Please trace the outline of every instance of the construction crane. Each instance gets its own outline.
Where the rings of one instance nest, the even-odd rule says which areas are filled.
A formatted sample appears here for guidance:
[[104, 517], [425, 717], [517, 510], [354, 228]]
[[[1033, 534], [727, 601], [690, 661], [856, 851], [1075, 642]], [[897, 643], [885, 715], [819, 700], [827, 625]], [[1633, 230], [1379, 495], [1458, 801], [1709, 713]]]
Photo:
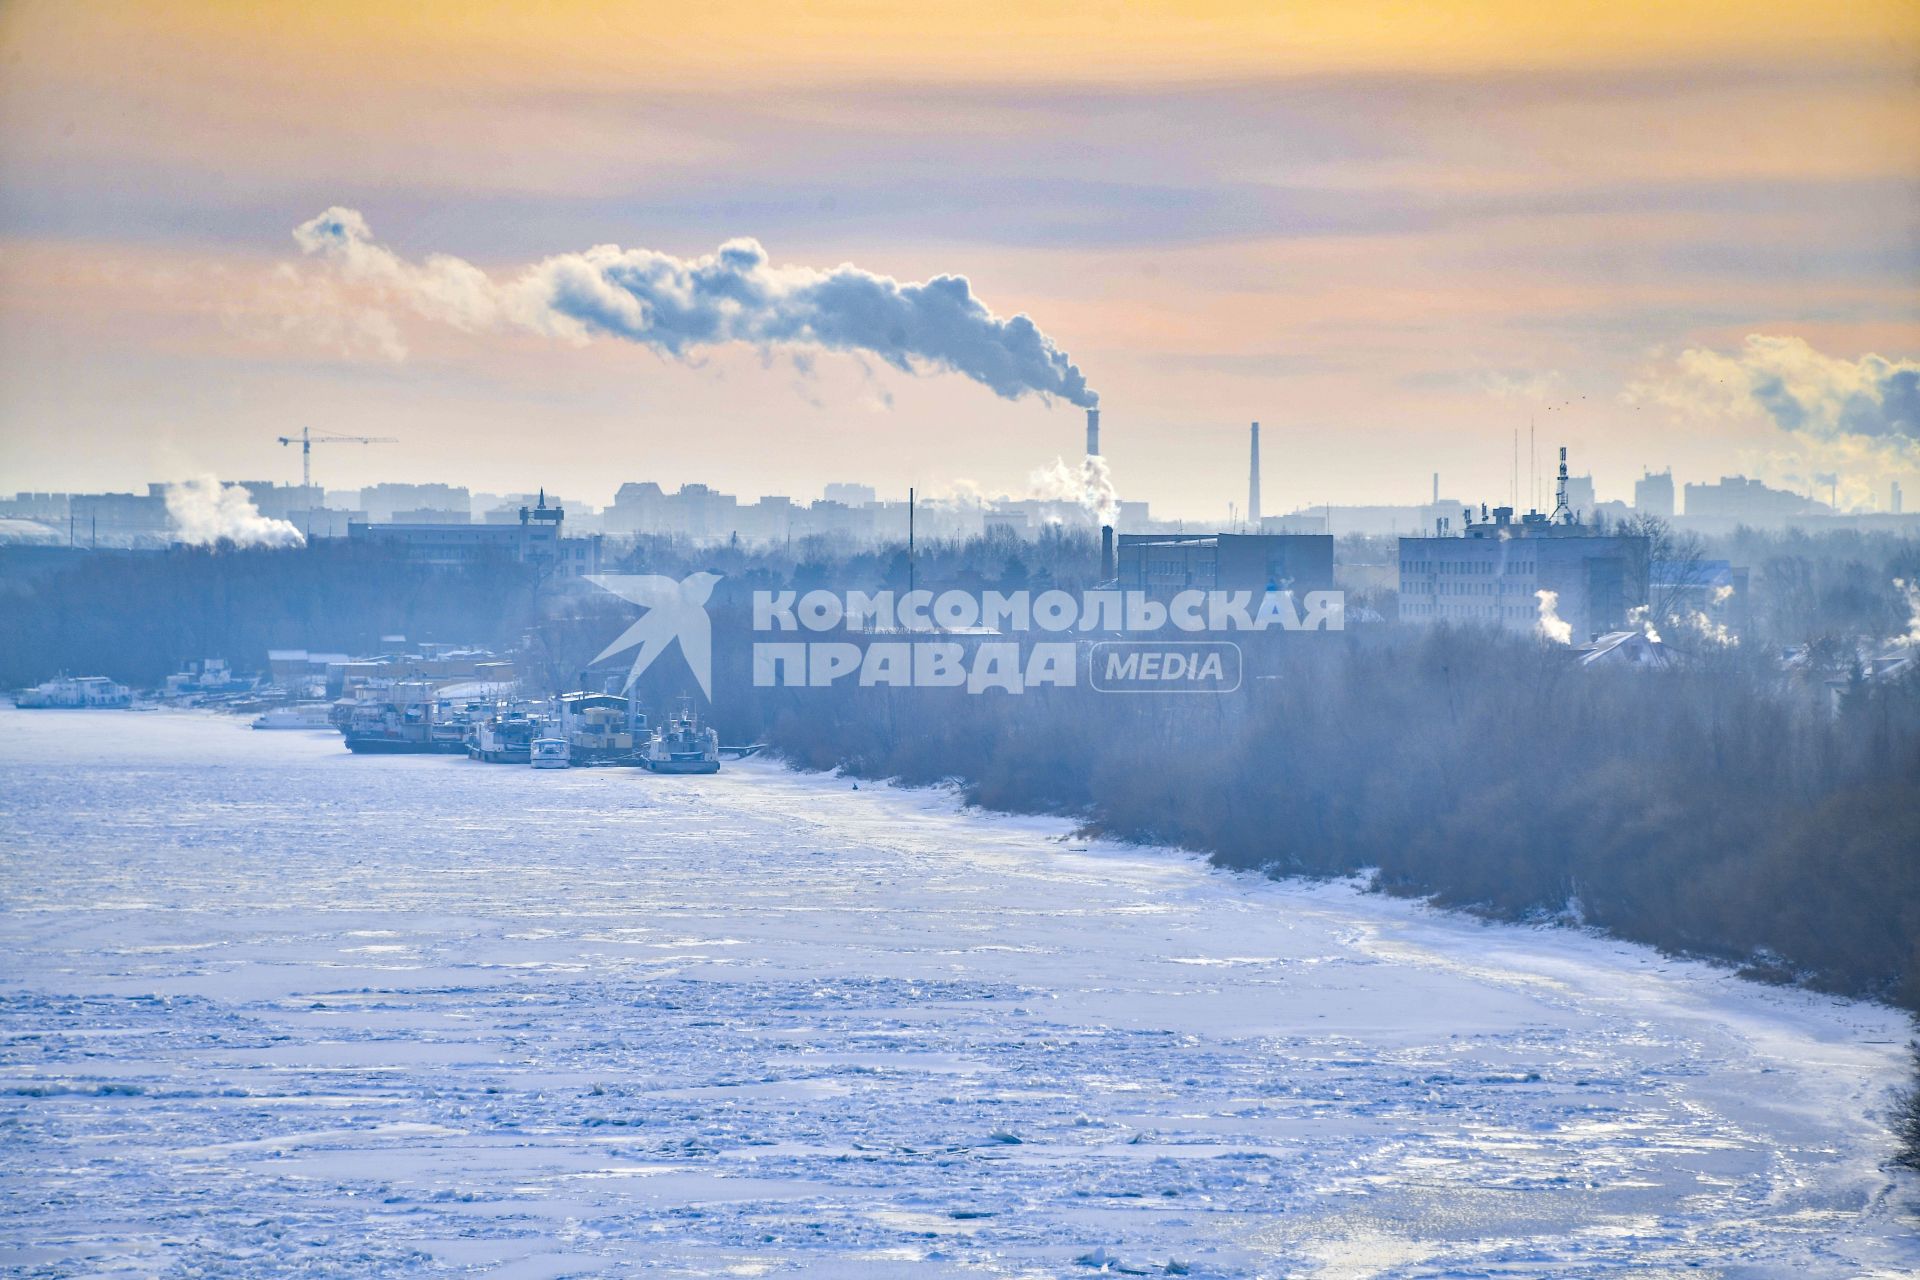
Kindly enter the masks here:
[[397, 443], [398, 439], [390, 437], [372, 437], [317, 434], [311, 433], [309, 428], [303, 427], [300, 438], [278, 436], [278, 442], [284, 446], [299, 445], [301, 449], [302, 465], [302, 487], [311, 487], [310, 463], [311, 447], [317, 443], [351, 443], [364, 444]]

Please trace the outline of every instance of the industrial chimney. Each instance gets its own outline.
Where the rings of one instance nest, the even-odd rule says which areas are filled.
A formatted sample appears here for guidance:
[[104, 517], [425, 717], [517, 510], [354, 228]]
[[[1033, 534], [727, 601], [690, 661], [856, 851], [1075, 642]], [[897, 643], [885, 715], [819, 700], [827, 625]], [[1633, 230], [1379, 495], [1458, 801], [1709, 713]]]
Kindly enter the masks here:
[[1099, 408], [1088, 408], [1086, 415], [1086, 452], [1089, 457], [1101, 456], [1099, 436]]
[[1101, 582], [1113, 582], [1117, 577], [1117, 566], [1115, 561], [1114, 531], [1112, 525], [1102, 525], [1101, 530]]
[[1250, 439], [1250, 468], [1247, 518], [1250, 531], [1256, 533], [1260, 532], [1261, 518], [1260, 432], [1260, 424], [1256, 421], [1251, 424]]

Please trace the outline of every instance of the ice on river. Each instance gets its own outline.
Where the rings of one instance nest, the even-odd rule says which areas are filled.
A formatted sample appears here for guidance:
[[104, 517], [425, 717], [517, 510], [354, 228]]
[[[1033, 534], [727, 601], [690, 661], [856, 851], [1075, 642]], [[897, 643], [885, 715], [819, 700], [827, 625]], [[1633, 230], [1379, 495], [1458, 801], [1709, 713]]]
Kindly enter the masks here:
[[1899, 1076], [1904, 1024], [1890, 1011], [1744, 984], [1719, 972], [1567, 931], [1496, 927], [1353, 891], [1216, 872], [1188, 855], [1072, 841], [1064, 822], [969, 814], [945, 794], [861, 787], [753, 761], [708, 779], [488, 766], [450, 757], [354, 758], [332, 734], [254, 733], [229, 720], [193, 715], [0, 711], [0, 1271], [29, 1275], [583, 1275], [1066, 1276], [1184, 1266], [1192, 1276], [1895, 1276], [1920, 1270], [1911, 1188], [1888, 1173], [1878, 1113]]

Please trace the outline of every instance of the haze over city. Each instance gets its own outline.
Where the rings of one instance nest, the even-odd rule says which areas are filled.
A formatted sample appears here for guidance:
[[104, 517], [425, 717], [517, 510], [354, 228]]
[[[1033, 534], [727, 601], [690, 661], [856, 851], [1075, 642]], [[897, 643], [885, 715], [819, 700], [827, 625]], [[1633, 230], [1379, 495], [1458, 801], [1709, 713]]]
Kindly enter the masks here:
[[0, 1274], [25, 1277], [1018, 1280], [1122, 1275], [1271, 1280], [1677, 1276], [1865, 1280], [1920, 1276], [1920, 0], [1062, 0], [640, 0], [0, 1]]
[[[967, 372], [935, 347], [899, 349], [780, 311], [690, 337], [548, 307], [545, 320], [502, 302], [530, 270], [606, 244], [692, 269], [736, 238], [759, 242], [766, 279], [850, 265], [860, 280], [907, 286], [960, 275], [986, 315], [1030, 321], [1100, 397], [1115, 487], [1165, 516], [1219, 519], [1243, 489], [1245, 423], [1265, 424], [1269, 512], [1319, 503], [1419, 502], [1437, 470], [1451, 495], [1500, 501], [1511, 491], [1513, 432], [1569, 446], [1604, 498], [1625, 498], [1645, 467], [1692, 482], [1740, 472], [1803, 493], [1833, 473], [1842, 507], [1886, 509], [1891, 480], [1914, 492], [1919, 105], [1912, 6], [1358, 5], [1301, 15], [1248, 8], [931, 6], [910, 21], [835, 4], [793, 13], [563, 3], [535, 22], [515, 6], [112, 6], [24, 3], [0, 15], [0, 489], [99, 491], [197, 475], [297, 481], [297, 459], [274, 439], [301, 429], [396, 437], [383, 449], [332, 451], [315, 475], [328, 488], [430, 480], [507, 493], [543, 484], [600, 504], [626, 479], [811, 496], [832, 481], [1021, 495], [1035, 469], [1077, 455], [1082, 420], [1069, 385]], [[337, 208], [402, 272], [372, 270], [295, 233]]]

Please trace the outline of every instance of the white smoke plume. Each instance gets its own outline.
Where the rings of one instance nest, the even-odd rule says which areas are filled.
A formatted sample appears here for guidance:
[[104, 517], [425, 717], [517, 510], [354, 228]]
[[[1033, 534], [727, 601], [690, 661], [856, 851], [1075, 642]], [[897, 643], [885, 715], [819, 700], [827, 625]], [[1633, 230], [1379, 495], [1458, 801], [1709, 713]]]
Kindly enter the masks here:
[[[1683, 619], [1702, 639], [1722, 647], [1738, 647], [1739, 640], [1723, 622], [1719, 622], [1702, 610], [1693, 610], [1689, 616]], [[1723, 607], [1735, 594], [1735, 588], [1729, 584], [1715, 589], [1712, 594], [1712, 603], [1715, 608]]]
[[1538, 605], [1537, 633], [1551, 642], [1563, 645], [1570, 645], [1572, 641], [1572, 631], [1571, 624], [1561, 619], [1557, 612], [1558, 592], [1542, 589], [1535, 592]]
[[501, 282], [456, 256], [431, 255], [416, 264], [375, 241], [361, 213], [335, 206], [298, 227], [293, 234], [302, 251], [327, 263], [346, 281], [372, 290], [429, 318], [467, 330], [520, 329], [576, 343], [603, 336], [635, 342], [676, 359], [702, 347], [738, 342], [766, 347], [784, 345], [873, 354], [903, 372], [926, 368], [957, 371], [1009, 399], [1032, 392], [1089, 408], [1099, 401], [1076, 364], [1026, 316], [999, 317], [974, 295], [967, 278], [948, 274], [908, 284], [846, 264], [828, 270], [774, 265], [755, 239], [731, 239], [710, 255], [685, 260], [660, 252], [607, 245], [550, 257]]
[[224, 485], [214, 476], [209, 474], [168, 486], [164, 500], [178, 540], [193, 545], [210, 545], [225, 542], [240, 546], [286, 547], [304, 545], [305, 539], [300, 530], [288, 521], [262, 516], [246, 489], [239, 485]]
[[1908, 630], [1904, 636], [1897, 638], [1898, 642], [1911, 646], [1920, 646], [1920, 582], [1897, 578], [1892, 580], [1894, 586], [1904, 597], [1909, 611]]
[[1043, 500], [1079, 503], [1098, 525], [1111, 525], [1117, 521], [1119, 501], [1104, 456], [1086, 456], [1077, 468], [1060, 457], [1029, 474], [1030, 497]]

